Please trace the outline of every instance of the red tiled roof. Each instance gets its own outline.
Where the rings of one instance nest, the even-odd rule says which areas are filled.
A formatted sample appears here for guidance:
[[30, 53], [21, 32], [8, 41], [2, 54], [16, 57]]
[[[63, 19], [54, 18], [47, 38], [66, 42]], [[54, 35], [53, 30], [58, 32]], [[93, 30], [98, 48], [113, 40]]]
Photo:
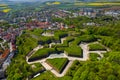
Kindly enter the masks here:
[[8, 49], [4, 50], [4, 51], [1, 57], [2, 58], [6, 58], [10, 52], [10, 51], [11, 50]]

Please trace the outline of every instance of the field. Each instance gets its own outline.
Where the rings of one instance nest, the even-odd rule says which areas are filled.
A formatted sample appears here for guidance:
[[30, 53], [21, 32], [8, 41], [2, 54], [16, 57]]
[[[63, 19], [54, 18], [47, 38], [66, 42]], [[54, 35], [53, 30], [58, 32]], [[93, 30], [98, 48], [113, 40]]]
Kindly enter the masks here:
[[35, 73], [36, 73], [44, 69], [44, 67], [39, 63], [33, 63], [35, 64], [31, 64], [32, 71]]
[[48, 53], [55, 52], [54, 48], [43, 48], [45, 49], [40, 49], [30, 57], [29, 61], [31, 61], [32, 59], [32, 61], [40, 59], [48, 56], [50, 54]]
[[0, 7], [4, 7], [8, 5], [6, 4], [0, 4]]
[[68, 59], [66, 58], [56, 58], [52, 59], [47, 59], [47, 61], [46, 62], [51, 66], [58, 72], [61, 73], [68, 62]]
[[115, 6], [120, 5], [119, 1], [118, 3], [114, 2], [113, 3], [111, 2], [92, 2], [86, 3], [80, 2], [76, 2], [75, 5], [84, 6], [113, 6], [111, 5]]
[[97, 43], [93, 44], [95, 43], [91, 43], [89, 46], [89, 50], [91, 51], [102, 50], [106, 50], [105, 47], [100, 44]]
[[11, 9], [9, 7], [8, 9], [5, 9], [1, 10], [5, 13], [8, 13]]
[[12, 8], [8, 8], [10, 7], [6, 4], [0, 4], [0, 11], [5, 12], [3, 13], [7, 13], [12, 10], [10, 9]]
[[60, 5], [62, 3], [60, 2], [57, 1], [53, 2], [47, 2], [46, 5]]
[[81, 47], [77, 46], [69, 46], [71, 47], [67, 47], [65, 50], [68, 56], [81, 57], [82, 57], [83, 54], [82, 51]]

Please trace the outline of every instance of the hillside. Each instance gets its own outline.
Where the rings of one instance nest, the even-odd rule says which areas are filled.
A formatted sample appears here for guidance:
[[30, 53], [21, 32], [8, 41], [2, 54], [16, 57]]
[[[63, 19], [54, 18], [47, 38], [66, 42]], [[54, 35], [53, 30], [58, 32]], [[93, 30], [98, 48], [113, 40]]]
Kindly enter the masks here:
[[75, 1], [88, 2], [119, 2], [120, 0], [75, 0]]

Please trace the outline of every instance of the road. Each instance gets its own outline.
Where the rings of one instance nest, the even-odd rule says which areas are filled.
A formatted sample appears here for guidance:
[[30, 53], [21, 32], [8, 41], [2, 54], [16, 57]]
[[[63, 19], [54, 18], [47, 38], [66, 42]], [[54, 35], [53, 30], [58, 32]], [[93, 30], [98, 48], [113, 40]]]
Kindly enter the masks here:
[[88, 45], [89, 44], [83, 43], [79, 45], [81, 47], [83, 51], [83, 60], [85, 61], [89, 59], [89, 52]]

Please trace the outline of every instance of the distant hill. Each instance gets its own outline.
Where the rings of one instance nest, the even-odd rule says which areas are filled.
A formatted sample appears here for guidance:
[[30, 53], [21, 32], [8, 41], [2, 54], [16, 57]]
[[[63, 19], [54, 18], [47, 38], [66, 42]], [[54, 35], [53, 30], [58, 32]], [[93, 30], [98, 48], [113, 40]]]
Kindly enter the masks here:
[[83, 2], [120, 2], [120, 0], [62, 0], [60, 1], [67, 2], [74, 2], [78, 1]]
[[88, 2], [120, 2], [120, 0], [73, 0], [75, 1]]

